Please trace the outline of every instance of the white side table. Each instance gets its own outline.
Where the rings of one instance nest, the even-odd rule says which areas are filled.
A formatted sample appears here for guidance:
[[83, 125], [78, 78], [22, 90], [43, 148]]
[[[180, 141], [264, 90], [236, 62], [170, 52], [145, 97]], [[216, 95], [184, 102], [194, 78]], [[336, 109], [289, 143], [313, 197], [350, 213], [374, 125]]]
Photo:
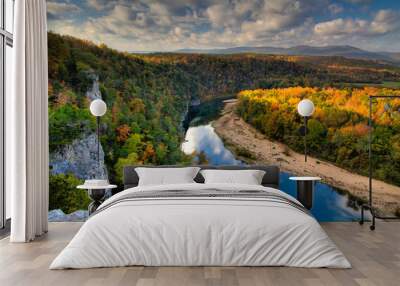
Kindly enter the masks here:
[[314, 183], [321, 180], [321, 178], [319, 177], [290, 177], [289, 179], [297, 182], [297, 200], [303, 204], [306, 208], [310, 210], [312, 208], [313, 204]]
[[108, 184], [104, 185], [95, 185], [97, 186], [91, 185], [84, 185], [86, 184], [77, 186], [78, 189], [86, 189], [88, 192], [88, 194], [92, 201], [89, 205], [88, 207], [89, 215], [96, 211], [99, 206], [101, 205], [104, 200], [105, 195], [107, 189], [113, 189], [117, 187], [117, 185], [112, 185]]

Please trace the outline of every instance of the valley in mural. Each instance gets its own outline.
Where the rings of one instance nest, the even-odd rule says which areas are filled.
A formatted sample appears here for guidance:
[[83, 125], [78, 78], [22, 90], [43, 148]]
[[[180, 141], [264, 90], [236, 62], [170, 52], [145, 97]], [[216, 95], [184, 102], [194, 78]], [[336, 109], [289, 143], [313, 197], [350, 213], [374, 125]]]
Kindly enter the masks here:
[[[365, 175], [367, 166], [366, 142], [367, 138], [367, 97], [372, 94], [400, 94], [397, 90], [381, 86], [400, 82], [400, 67], [386, 62], [340, 57], [267, 55], [250, 53], [221, 55], [177, 53], [134, 54], [114, 50], [104, 45], [97, 45], [89, 41], [49, 32], [49, 106], [51, 166], [50, 187], [50, 209], [60, 209], [66, 213], [86, 208], [89, 202], [84, 191], [77, 191], [75, 186], [85, 179], [96, 177], [103, 177], [122, 186], [122, 167], [131, 164], [174, 164], [211, 163], [215, 161], [205, 149], [185, 151], [185, 132], [189, 126], [207, 124], [210, 120], [218, 118], [223, 107], [223, 100], [237, 98], [234, 113], [269, 139], [283, 143], [290, 149], [301, 152], [303, 139], [298, 130], [302, 122], [296, 111], [296, 105], [302, 97], [310, 97], [315, 103], [317, 108], [315, 116], [307, 122], [310, 132], [307, 138], [313, 156], [358, 174]], [[375, 107], [377, 111], [374, 150], [378, 153], [374, 162], [376, 169], [375, 178], [394, 185], [400, 185], [399, 147], [399, 115], [400, 101], [392, 101], [393, 113], [383, 113], [385, 102], [380, 103]], [[108, 106], [108, 112], [101, 120], [101, 163], [99, 168], [96, 161], [95, 118], [91, 116], [88, 108], [90, 101], [96, 98], [102, 98]], [[251, 153], [246, 145], [240, 146], [229, 146], [233, 161], [220, 161], [227, 164], [245, 162], [237, 158], [244, 157], [256, 162], [259, 155]], [[396, 201], [389, 210], [398, 212]]]

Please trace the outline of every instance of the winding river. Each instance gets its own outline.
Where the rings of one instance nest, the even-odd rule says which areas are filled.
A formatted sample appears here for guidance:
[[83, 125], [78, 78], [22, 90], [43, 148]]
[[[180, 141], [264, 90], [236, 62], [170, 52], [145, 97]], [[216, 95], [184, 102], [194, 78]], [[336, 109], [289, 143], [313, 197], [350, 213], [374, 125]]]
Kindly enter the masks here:
[[[185, 154], [202, 154], [207, 163], [213, 165], [240, 165], [245, 163], [236, 159], [233, 153], [225, 147], [224, 143], [214, 130], [210, 122], [206, 122], [205, 118], [195, 118], [193, 122], [202, 122], [202, 125], [190, 125], [186, 132], [185, 140], [182, 144], [182, 149]], [[322, 222], [339, 221], [354, 221], [359, 219], [360, 215], [357, 202], [351, 199], [347, 193], [338, 190], [326, 184], [317, 182], [315, 187], [314, 196], [314, 203], [311, 212], [317, 220]], [[280, 189], [296, 198], [296, 182], [289, 180], [290, 174], [285, 172], [281, 172], [280, 177]], [[198, 158], [194, 158], [198, 163]], [[201, 110], [201, 106], [197, 108]]]

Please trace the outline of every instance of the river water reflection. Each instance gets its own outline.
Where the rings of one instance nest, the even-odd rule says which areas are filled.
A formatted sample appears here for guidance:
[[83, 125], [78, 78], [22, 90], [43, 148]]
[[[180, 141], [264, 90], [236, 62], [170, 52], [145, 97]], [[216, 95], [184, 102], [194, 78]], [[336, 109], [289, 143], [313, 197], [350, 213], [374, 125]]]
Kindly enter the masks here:
[[214, 128], [209, 124], [192, 127], [188, 127], [190, 128], [186, 131], [185, 141], [182, 145], [182, 149], [185, 154], [191, 154], [195, 152], [198, 154], [202, 152], [206, 155], [209, 165], [237, 165], [241, 164], [241, 161], [235, 159], [234, 155], [225, 147], [223, 142], [219, 136], [215, 133]]
[[[205, 125], [195, 126], [189, 127], [186, 133], [185, 141], [182, 145], [182, 150], [187, 154], [191, 154], [195, 152], [198, 154], [202, 152], [205, 156], [209, 164], [214, 165], [239, 165], [244, 163], [236, 159], [232, 152], [225, 147], [223, 142], [220, 137], [216, 134], [210, 123]], [[348, 195], [338, 192], [338, 190], [326, 184], [321, 183], [317, 183], [315, 187], [313, 208], [311, 211], [318, 221], [354, 221], [359, 219], [360, 215], [355, 201], [349, 199]], [[280, 189], [285, 192], [295, 197], [296, 195], [296, 183], [288, 179], [292, 174], [281, 172], [280, 179]]]

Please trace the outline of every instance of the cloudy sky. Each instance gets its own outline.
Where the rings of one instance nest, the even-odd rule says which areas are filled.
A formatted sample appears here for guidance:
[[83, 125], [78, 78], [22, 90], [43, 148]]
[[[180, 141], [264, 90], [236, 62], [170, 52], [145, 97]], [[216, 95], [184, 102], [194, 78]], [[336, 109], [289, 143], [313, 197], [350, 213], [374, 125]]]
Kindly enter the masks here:
[[124, 51], [168, 51], [186, 48], [219, 48], [241, 46], [269, 46], [286, 47], [298, 45], [309, 45], [320, 46], [334, 44], [346, 44], [374, 51], [400, 51], [400, 0], [163, 0], [47, 0], [49, 30], [62, 34], [66, 34], [100, 43], [104, 43], [113, 48]]

